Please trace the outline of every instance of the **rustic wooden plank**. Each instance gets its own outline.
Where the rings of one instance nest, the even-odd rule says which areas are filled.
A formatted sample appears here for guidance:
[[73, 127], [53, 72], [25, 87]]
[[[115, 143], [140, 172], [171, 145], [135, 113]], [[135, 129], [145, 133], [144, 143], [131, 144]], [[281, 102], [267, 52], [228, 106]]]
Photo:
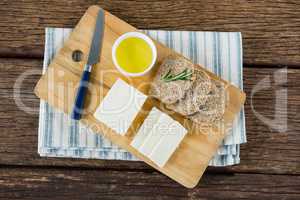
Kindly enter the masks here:
[[[299, 132], [300, 130], [300, 95], [299, 70], [283, 68], [279, 70], [269, 69], [246, 69], [244, 71], [244, 88], [247, 94], [247, 101], [245, 105], [246, 117], [246, 125], [248, 144], [242, 145], [241, 152], [241, 157], [242, 161], [240, 166], [233, 167], [233, 170], [254, 172], [256, 170], [268, 173], [268, 168], [272, 174], [272, 172], [279, 172], [282, 168], [287, 173], [295, 173], [299, 174], [300, 164], [299, 160], [300, 150], [299, 146], [300, 142]], [[279, 127], [284, 129], [284, 124], [287, 123], [287, 129], [280, 131], [269, 126], [262, 122], [254, 112], [256, 112], [271, 120], [277, 115], [278, 119], [272, 123], [279, 125]], [[265, 83], [257, 83], [263, 79], [267, 80], [269, 77], [271, 81], [271, 88], [267, 88], [255, 94], [252, 99], [253, 109], [251, 106], [251, 93], [257, 85], [268, 85]], [[275, 79], [283, 80], [283, 84], [276, 84]], [[285, 92], [287, 92], [287, 98], [283, 97]], [[278, 101], [276, 106], [276, 97]]]
[[54, 199], [81, 199], [85, 198], [92, 199], [96, 198], [103, 199], [187, 199], [264, 199], [268, 198], [273, 199], [293, 199], [298, 200], [300, 197], [300, 176], [275, 175], [253, 174], [234, 174], [230, 175], [214, 174], [206, 174], [195, 189], [186, 189], [168, 178], [157, 172], [149, 173], [134, 171], [89, 170], [36, 168], [0, 168], [0, 199]]
[[[244, 68], [244, 75], [245, 89], [248, 98], [245, 106], [246, 112], [246, 126], [248, 137], [248, 143], [242, 145], [241, 156], [241, 165], [221, 169], [233, 172], [254, 172], [284, 174], [300, 174], [299, 151], [300, 153], [300, 135], [298, 134], [300, 130], [300, 96], [299, 92], [300, 88], [300, 69], [287, 69], [285, 73], [283, 68], [275, 74], [282, 78], [287, 74], [287, 83], [281, 84], [281, 86], [274, 86], [274, 68]], [[108, 161], [98, 160], [68, 159], [40, 158], [37, 153], [37, 143], [38, 113], [28, 114], [18, 108], [15, 103], [13, 97], [13, 86], [18, 76], [25, 71], [34, 69], [40, 73], [42, 63], [40, 60], [28, 59], [0, 59], [0, 157], [0, 165], [15, 165], [62, 166], [85, 167], [108, 169], [135, 169], [153, 171], [151, 168], [141, 162]], [[273, 118], [275, 101], [275, 91], [279, 89], [288, 89], [287, 112], [288, 129], [281, 132], [272, 129], [256, 117], [251, 108], [251, 102], [249, 98], [252, 90], [259, 81], [266, 77], [270, 77], [272, 81], [272, 87], [256, 93], [253, 98], [253, 104], [256, 111], [266, 117]], [[40, 76], [34, 75], [26, 78], [21, 88], [21, 97], [26, 106], [30, 106], [37, 109], [39, 105], [39, 99], [33, 95], [33, 88]], [[278, 106], [280, 123], [284, 122], [284, 103], [285, 99], [282, 95], [279, 99], [280, 104]]]
[[244, 63], [251, 65], [255, 64], [264, 65], [279, 65], [300, 66], [300, 4], [298, 0], [262, 1], [250, 1], [245, 0], [239, 1], [206, 1], [172, 0], [162, 1], [158, 0], [146, 1], [93, 1], [89, 0], [85, 1], [75, 0], [66, 1], [54, 0], [47, 0], [41, 1], [37, 0], [17, 1], [13, 3], [8, 0], [4, 0], [0, 2], [0, 56], [6, 56], [13, 57], [17, 56], [24, 57], [42, 57], [43, 53], [44, 37], [44, 28], [48, 26], [57, 27], [73, 27], [88, 7], [93, 4], [97, 4], [133, 25], [139, 28], [144, 29], [200, 30], [205, 31], [239, 31], [243, 33], [244, 51]]

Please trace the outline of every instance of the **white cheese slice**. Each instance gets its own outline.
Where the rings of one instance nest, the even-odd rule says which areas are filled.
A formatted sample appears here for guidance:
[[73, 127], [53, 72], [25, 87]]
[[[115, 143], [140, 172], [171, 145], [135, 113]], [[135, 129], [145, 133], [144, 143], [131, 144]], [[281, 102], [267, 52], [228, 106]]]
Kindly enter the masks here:
[[94, 114], [94, 117], [105, 124], [116, 132], [121, 135], [125, 135], [133, 121], [143, 105], [147, 98], [148, 97], [133, 87], [129, 85], [124, 81], [119, 78], [113, 85], [99, 106]]
[[[159, 143], [163, 136], [163, 134], [159, 131], [160, 127], [160, 121], [159, 121], [154, 125], [150, 132], [148, 132], [147, 136], [140, 147], [139, 146], [139, 151], [143, 154], [147, 156], [150, 154], [156, 145], [157, 144]], [[160, 120], [160, 116], [159, 119]]]
[[140, 128], [139, 128], [138, 132], [131, 143], [131, 144], [134, 148], [138, 149], [142, 146], [145, 141], [145, 138], [149, 135], [151, 135], [151, 131], [154, 125], [157, 124], [158, 121], [161, 113], [158, 109], [154, 107], [149, 113], [147, 117], [144, 121]]
[[160, 111], [159, 112], [160, 114], [156, 124], [153, 127], [151, 131], [151, 133], [149, 133], [145, 139], [144, 143], [142, 145], [139, 149], [144, 155], [150, 155], [156, 145], [158, 144], [165, 134], [169, 134], [169, 130], [170, 126], [173, 122], [175, 122], [172, 118], [165, 114]]
[[[169, 129], [165, 132], [164, 131], [163, 136], [149, 155], [149, 158], [157, 164], [158, 166], [163, 167], [169, 159], [179, 145], [180, 143], [183, 139], [187, 132], [187, 131], [181, 124], [176, 121], [172, 119], [165, 122], [169, 124], [168, 125]], [[168, 116], [167, 116], [167, 117], [171, 118]]]
[[[155, 108], [153, 108], [147, 117], [136, 135], [131, 143], [131, 145], [159, 166], [163, 167], [174, 152], [187, 132], [187, 130], [178, 122], [172, 119], [171, 117]], [[148, 128], [144, 128], [147, 126]]]

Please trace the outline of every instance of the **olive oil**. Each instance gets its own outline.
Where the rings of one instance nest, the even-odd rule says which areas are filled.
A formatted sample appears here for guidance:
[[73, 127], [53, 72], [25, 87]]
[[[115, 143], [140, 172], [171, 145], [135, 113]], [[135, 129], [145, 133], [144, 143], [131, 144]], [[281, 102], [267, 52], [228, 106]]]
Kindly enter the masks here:
[[140, 38], [136, 37], [130, 37], [125, 39], [120, 43], [116, 49], [116, 59], [120, 67], [125, 71], [131, 73], [141, 73], [147, 70], [147, 68], [151, 65], [153, 57], [151, 48], [148, 44], [147, 42]]

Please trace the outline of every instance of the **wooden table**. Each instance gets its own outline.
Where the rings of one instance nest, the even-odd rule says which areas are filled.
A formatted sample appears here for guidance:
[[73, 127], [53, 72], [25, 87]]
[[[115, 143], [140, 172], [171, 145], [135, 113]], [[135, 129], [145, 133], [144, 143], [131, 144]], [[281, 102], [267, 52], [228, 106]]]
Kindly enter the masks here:
[[[83, 198], [120, 199], [236, 199], [240, 198], [251, 199], [300, 199], [300, 51], [300, 2], [296, 0], [236, 1], [194, 1], [186, 0], [144, 1], [140, 0], [130, 1], [92, 1], [72, 0], [68, 1], [54, 0], [31, 0], [19, 1], [1, 0], [0, 8], [0, 126], [0, 199], [78, 199]], [[48, 26], [55, 27], [73, 27], [88, 7], [93, 4], [97, 4], [140, 29], [198, 30], [205, 31], [241, 31], [243, 35], [244, 55], [244, 89], [248, 96], [245, 107], [248, 143], [241, 146], [241, 165], [221, 168], [209, 168], [197, 187], [188, 190], [141, 162], [72, 159], [40, 158], [37, 152], [38, 112], [29, 115], [15, 104], [13, 93], [14, 85], [19, 76], [27, 70], [33, 70], [39, 72], [26, 78], [21, 89], [21, 98], [24, 104], [38, 110], [39, 100], [33, 93], [33, 88], [40, 76], [43, 58], [44, 36], [44, 28]], [[287, 120], [287, 129], [273, 128], [262, 121], [260, 115], [272, 120], [277, 115], [276, 123], [282, 127]], [[270, 81], [270, 86], [260, 91], [254, 92], [257, 84], [260, 80]], [[273, 77], [280, 77], [281, 82], [276, 81]]]

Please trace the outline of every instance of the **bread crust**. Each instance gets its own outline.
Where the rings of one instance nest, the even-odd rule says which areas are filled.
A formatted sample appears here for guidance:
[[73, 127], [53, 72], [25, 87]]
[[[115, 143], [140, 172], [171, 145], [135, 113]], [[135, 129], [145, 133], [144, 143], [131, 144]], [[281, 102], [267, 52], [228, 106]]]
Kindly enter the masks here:
[[184, 98], [179, 100], [179, 101], [174, 104], [167, 105], [168, 108], [177, 112], [183, 115], [191, 115], [199, 111], [201, 106], [205, 104], [208, 98], [208, 95], [211, 90], [211, 81], [209, 77], [204, 71], [196, 70], [194, 72], [195, 81], [194, 81], [192, 86], [187, 92]]
[[179, 100], [180, 99], [184, 98], [185, 95], [188, 90], [192, 87], [193, 81], [194, 80], [181, 80], [169, 82], [162, 81], [162, 77], [169, 72], [170, 69], [171, 73], [176, 74], [181, 73], [183, 70], [188, 69], [193, 72], [194, 70], [194, 64], [188, 60], [181, 56], [173, 55], [165, 59], [161, 65], [154, 79], [154, 81], [151, 85], [150, 92], [149, 90], [149, 95], [154, 97], [166, 104], [172, 104]]

